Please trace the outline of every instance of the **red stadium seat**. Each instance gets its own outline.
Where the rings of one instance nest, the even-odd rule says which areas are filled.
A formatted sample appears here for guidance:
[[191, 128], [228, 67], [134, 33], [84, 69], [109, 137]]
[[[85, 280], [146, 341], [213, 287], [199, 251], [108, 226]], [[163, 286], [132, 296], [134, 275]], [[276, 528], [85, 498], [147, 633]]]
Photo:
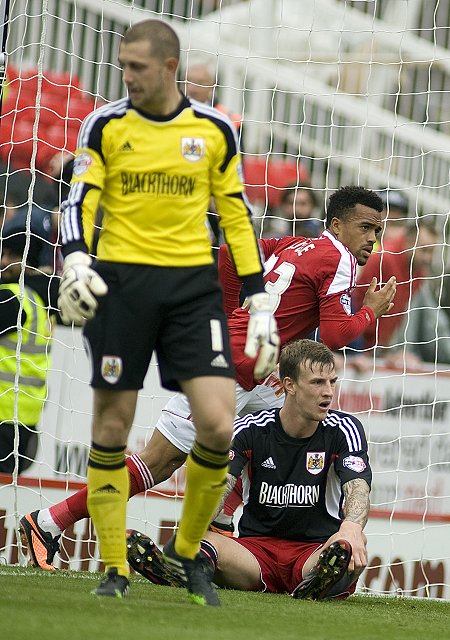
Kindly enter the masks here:
[[13, 118], [13, 114], [10, 114], [1, 116], [0, 125], [0, 158], [3, 160], [7, 160], [10, 152], [12, 148], [12, 144], [11, 142], [12, 138]]
[[42, 108], [45, 108], [63, 118], [77, 118], [81, 120], [94, 109], [94, 101], [92, 100], [83, 98], [75, 94], [69, 96], [67, 92], [58, 96], [52, 93], [48, 93], [42, 94], [40, 103]]
[[19, 77], [19, 72], [18, 68], [14, 65], [8, 63], [6, 67], [6, 79], [8, 83]]
[[39, 79], [36, 69], [29, 69], [21, 72], [17, 80], [19, 91], [23, 90], [30, 93], [37, 94], [38, 84]]
[[23, 143], [21, 142], [32, 140], [33, 136], [33, 123], [28, 120], [22, 119], [16, 115], [15, 119], [13, 119], [12, 138], [13, 143]]
[[295, 161], [275, 158], [271, 158], [267, 156], [257, 156], [245, 155], [243, 159], [244, 180], [247, 195], [250, 201], [254, 203], [266, 204], [271, 207], [278, 206], [283, 189], [289, 185], [294, 183], [301, 184], [309, 184], [310, 180], [310, 175], [306, 168]]
[[86, 116], [94, 110], [95, 106], [94, 100], [80, 99], [71, 99], [69, 103], [68, 112], [68, 117], [73, 120], [78, 121], [78, 127]]
[[31, 160], [33, 150], [34, 146], [34, 142], [32, 138], [28, 138], [21, 141], [15, 141], [10, 149], [10, 153], [8, 155], [12, 164], [18, 168], [29, 168]]
[[10, 110], [19, 110], [28, 107], [36, 106], [36, 94], [30, 91], [26, 90], [14, 85], [11, 85], [6, 94], [2, 107], [2, 114], [6, 113]]
[[69, 72], [57, 72], [49, 70], [44, 71], [44, 75], [48, 83], [54, 86], [61, 86], [75, 88], [81, 90], [81, 85], [79, 77]]
[[0, 122], [0, 142], [2, 144], [11, 140], [12, 131], [14, 120], [14, 112], [10, 112], [2, 115]]
[[60, 150], [75, 151], [79, 129], [84, 118], [95, 109], [96, 104], [91, 95], [82, 91], [78, 77], [65, 72], [44, 71], [40, 86], [41, 92], [39, 104], [40, 109], [35, 142], [33, 138], [33, 129], [36, 118], [36, 100], [39, 81], [36, 68], [20, 72], [15, 68], [11, 68], [8, 74], [9, 84], [4, 96], [3, 113], [0, 129], [0, 156], [11, 160], [20, 168], [29, 166], [33, 150], [36, 144], [36, 167], [44, 172], [51, 158]]
[[47, 128], [44, 133], [43, 141], [54, 148], [54, 153], [59, 150], [65, 149], [72, 152], [75, 150], [76, 146], [77, 131], [70, 127], [64, 126], [64, 124], [56, 124]]

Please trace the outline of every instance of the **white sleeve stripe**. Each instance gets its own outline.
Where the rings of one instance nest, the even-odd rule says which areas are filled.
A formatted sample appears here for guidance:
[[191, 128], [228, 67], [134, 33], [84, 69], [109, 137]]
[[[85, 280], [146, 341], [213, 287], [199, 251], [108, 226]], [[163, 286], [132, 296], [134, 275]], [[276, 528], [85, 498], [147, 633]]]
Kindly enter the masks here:
[[339, 428], [344, 435], [345, 435], [347, 442], [349, 451], [352, 452], [358, 451], [361, 449], [355, 444], [355, 440], [351, 431], [347, 429], [345, 425], [343, 424], [339, 424]]
[[250, 427], [251, 426], [264, 427], [273, 422], [274, 418], [274, 414], [275, 410], [268, 411], [263, 411], [258, 414], [249, 414], [238, 419], [234, 422], [233, 436], [237, 435], [241, 431]]
[[355, 447], [354, 451], [360, 451], [362, 448], [362, 444], [360, 435], [359, 431], [351, 420], [346, 417], [345, 416], [343, 420], [343, 424], [347, 428], [350, 436]]
[[348, 448], [350, 452], [362, 451], [362, 442], [361, 435], [357, 426], [352, 420], [351, 416], [348, 415], [340, 416], [336, 414], [329, 414], [323, 424], [333, 427], [338, 427], [345, 437], [347, 442]]
[[235, 127], [228, 116], [220, 111], [209, 105], [190, 99], [191, 105], [194, 112], [196, 111], [203, 114], [208, 115], [217, 120], [219, 120], [227, 124], [229, 128], [232, 133], [235, 140], [236, 146], [238, 149], [238, 138]]
[[350, 452], [352, 452], [354, 451], [351, 439], [348, 432], [343, 426], [344, 425], [339, 424], [338, 426], [339, 428], [345, 436], [345, 437], [347, 441], [347, 445]]
[[64, 209], [62, 209], [61, 214], [61, 222], [60, 226], [61, 238], [62, 245], [67, 244], [68, 240], [68, 238], [65, 227], [65, 216]]
[[80, 129], [78, 139], [78, 148], [87, 148], [89, 137], [94, 126], [98, 119], [114, 115], [123, 115], [126, 113], [128, 104], [128, 98], [124, 98], [103, 106], [97, 109], [87, 116], [83, 122]]
[[85, 182], [78, 182], [80, 183], [75, 183], [75, 187], [73, 192], [73, 196], [69, 196], [69, 202], [70, 206], [69, 213], [70, 211], [69, 220], [70, 226], [72, 230], [73, 238], [75, 240], [82, 240], [82, 230], [80, 227], [80, 222], [78, 217], [78, 213], [81, 196], [85, 186]]
[[73, 241], [77, 241], [81, 239], [82, 235], [77, 214], [78, 210], [78, 203], [85, 184], [81, 182], [72, 184], [68, 198], [63, 205], [62, 218], [62, 223], [61, 227], [62, 231], [62, 240], [63, 244]]
[[154, 485], [154, 480], [152, 475], [150, 471], [139, 456], [138, 454], [132, 454], [131, 459], [136, 465], [143, 480], [145, 485], [145, 489], [147, 490], [151, 489]]
[[68, 204], [66, 201], [62, 214], [62, 222], [61, 226], [62, 240], [63, 245], [73, 240], [73, 235], [72, 231], [70, 227], [69, 220]]

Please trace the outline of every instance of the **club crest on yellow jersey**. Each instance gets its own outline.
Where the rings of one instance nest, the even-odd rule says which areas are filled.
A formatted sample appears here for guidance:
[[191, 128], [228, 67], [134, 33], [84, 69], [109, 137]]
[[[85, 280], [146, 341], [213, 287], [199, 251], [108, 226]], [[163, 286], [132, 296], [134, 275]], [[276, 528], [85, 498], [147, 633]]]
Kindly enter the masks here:
[[182, 154], [184, 158], [191, 162], [196, 162], [202, 158], [204, 154], [205, 150], [205, 140], [202, 138], [196, 138], [182, 137], [181, 142], [181, 148]]

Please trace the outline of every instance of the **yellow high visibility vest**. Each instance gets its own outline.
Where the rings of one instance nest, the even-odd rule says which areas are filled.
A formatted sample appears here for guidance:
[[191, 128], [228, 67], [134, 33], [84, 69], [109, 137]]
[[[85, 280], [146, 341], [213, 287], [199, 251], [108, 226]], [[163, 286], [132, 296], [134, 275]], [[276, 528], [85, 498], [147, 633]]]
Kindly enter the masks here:
[[[22, 291], [18, 283], [0, 285], [0, 289], [7, 289], [20, 300], [23, 294], [23, 308], [26, 314], [26, 319], [21, 329], [21, 338], [20, 350], [18, 350], [19, 332], [15, 331], [0, 335], [0, 422], [13, 422], [16, 416], [20, 423], [32, 426], [36, 425], [39, 419], [47, 393], [46, 379], [49, 366], [49, 358], [51, 334], [51, 325], [49, 320], [48, 311], [42, 298], [33, 290], [27, 286]], [[17, 394], [17, 411], [15, 407], [15, 398]], [[19, 375], [16, 381], [17, 370]]]

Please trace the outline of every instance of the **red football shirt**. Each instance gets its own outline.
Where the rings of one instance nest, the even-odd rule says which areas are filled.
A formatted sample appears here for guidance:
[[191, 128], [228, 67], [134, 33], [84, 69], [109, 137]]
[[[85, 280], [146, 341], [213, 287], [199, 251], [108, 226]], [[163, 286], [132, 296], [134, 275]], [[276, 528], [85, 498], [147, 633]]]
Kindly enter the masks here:
[[[263, 239], [259, 241], [265, 260], [265, 288], [271, 295], [282, 346], [292, 340], [306, 337], [319, 326], [320, 338], [330, 349], [337, 349], [350, 343], [364, 331], [375, 319], [372, 310], [365, 306], [352, 316], [350, 294], [355, 285], [357, 261], [350, 251], [330, 233], [326, 230], [319, 238], [285, 237], [278, 239]], [[222, 247], [219, 256], [219, 270], [224, 291], [224, 302], [229, 321], [230, 336], [237, 381], [247, 391], [259, 383], [253, 378], [254, 360], [246, 357], [244, 351], [249, 316], [247, 309], [238, 307], [240, 283], [231, 265], [226, 247]]]

